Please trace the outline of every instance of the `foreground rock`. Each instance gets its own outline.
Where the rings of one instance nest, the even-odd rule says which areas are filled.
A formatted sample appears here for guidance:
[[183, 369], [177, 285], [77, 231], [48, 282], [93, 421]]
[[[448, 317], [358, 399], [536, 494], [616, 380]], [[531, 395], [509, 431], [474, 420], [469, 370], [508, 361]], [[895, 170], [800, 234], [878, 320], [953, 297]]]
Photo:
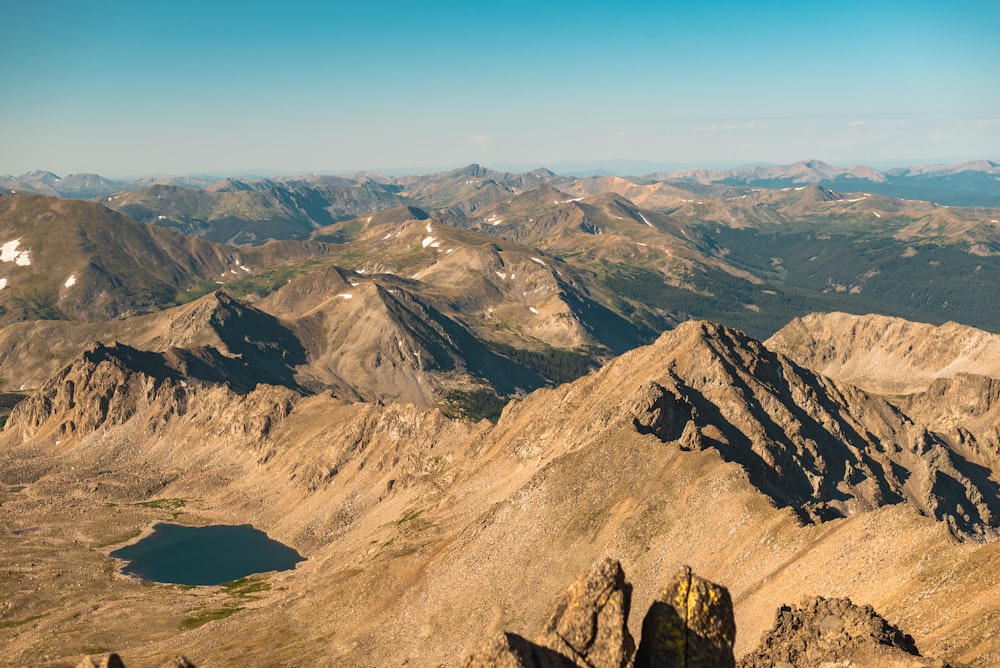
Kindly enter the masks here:
[[811, 598], [800, 608], [780, 607], [774, 629], [764, 637], [759, 648], [736, 663], [733, 650], [736, 632], [732, 602], [728, 589], [699, 577], [686, 566], [661, 589], [645, 616], [638, 651], [627, 628], [631, 589], [617, 560], [605, 559], [590, 571], [580, 575], [558, 599], [553, 614], [536, 643], [510, 632], [501, 632], [465, 660], [462, 668], [643, 668], [785, 668], [852, 665], [891, 668], [925, 667], [952, 668], [960, 667], [921, 657], [912, 638], [885, 620], [869, 606], [858, 607], [848, 599]]
[[662, 597], [654, 602], [643, 623], [643, 640], [632, 664], [635, 643], [627, 627], [632, 587], [625, 579], [620, 563], [610, 557], [577, 578], [557, 600], [553, 614], [535, 644], [513, 633], [501, 633], [464, 661], [464, 668], [496, 667], [545, 668], [564, 666], [586, 668], [623, 668], [630, 665], [640, 668], [664, 667], [709, 668], [734, 666], [732, 646], [735, 632], [731, 600], [727, 589], [695, 576], [687, 566], [662, 589]]
[[685, 566], [661, 592], [660, 597], [653, 602], [643, 621], [642, 638], [635, 661], [636, 668], [652, 668], [662, 666], [692, 667], [697, 666], [732, 668], [735, 664], [733, 649], [736, 631], [731, 598], [727, 589], [695, 575]]
[[857, 606], [848, 599], [827, 599], [816, 597], [803, 603], [801, 607], [783, 606], [778, 610], [774, 628], [762, 640], [757, 650], [742, 658], [738, 664], [740, 668], [789, 668], [801, 666], [819, 666], [847, 659], [854, 665], [879, 666], [934, 666], [939, 667], [956, 666], [920, 657], [913, 638], [888, 622], [868, 606]]
[[502, 666], [533, 668], [546, 668], [562, 666], [579, 666], [583, 668], [621, 668], [627, 665], [635, 648], [634, 640], [628, 630], [627, 625], [631, 602], [631, 586], [626, 582], [620, 563], [609, 557], [589, 571], [580, 575], [560, 597], [550, 618], [536, 644], [512, 633], [502, 633], [495, 637], [481, 650], [468, 657], [463, 665], [467, 668]]
[[598, 668], [618, 668], [625, 665], [636, 647], [627, 626], [631, 603], [632, 586], [627, 583], [619, 561], [612, 559], [606, 559], [591, 571], [578, 577], [556, 603], [555, 609], [539, 640], [539, 644], [568, 657], [578, 666]]

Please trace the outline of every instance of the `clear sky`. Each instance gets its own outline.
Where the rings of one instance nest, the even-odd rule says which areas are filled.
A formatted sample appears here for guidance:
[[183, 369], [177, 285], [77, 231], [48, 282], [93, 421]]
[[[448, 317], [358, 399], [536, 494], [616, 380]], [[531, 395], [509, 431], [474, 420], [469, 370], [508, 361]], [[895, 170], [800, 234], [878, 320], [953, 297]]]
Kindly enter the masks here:
[[705, 166], [746, 162], [788, 163], [811, 157], [839, 164], [883, 165], [1000, 158], [1000, 0], [793, 2], [731, 2], [449, 1], [315, 2], [285, 1], [3, 0], [0, 49], [0, 175], [45, 169], [61, 174], [94, 172], [113, 177], [270, 170], [287, 173], [397, 168], [436, 168], [471, 163], [540, 166], [618, 159]]

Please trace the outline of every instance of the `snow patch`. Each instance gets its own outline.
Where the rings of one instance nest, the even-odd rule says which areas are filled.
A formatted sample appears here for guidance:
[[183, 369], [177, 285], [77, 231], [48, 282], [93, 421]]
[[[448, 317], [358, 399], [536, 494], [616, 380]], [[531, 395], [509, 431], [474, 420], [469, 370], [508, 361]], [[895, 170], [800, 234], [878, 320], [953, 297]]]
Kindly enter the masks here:
[[164, 215], [160, 215], [156, 218], [158, 218], [158, 220], [166, 220], [166, 216]]
[[4, 278], [0, 278], [0, 290], [6, 288], [8, 281], [8, 279]]
[[883, 217], [877, 212], [874, 211], [872, 212], [875, 217], [879, 218]]
[[637, 213], [644, 223], [649, 226], [655, 228], [655, 226], [651, 223], [648, 220], [642, 213], [637, 211]]
[[69, 288], [76, 284], [77, 280], [75, 274], [71, 274], [67, 279], [64, 284], [64, 288]]
[[340, 293], [335, 296], [348, 300], [353, 298], [353, 295], [350, 293]]
[[18, 266], [28, 266], [31, 264], [30, 253], [27, 249], [21, 250], [17, 250], [20, 243], [20, 239], [15, 239], [0, 246], [0, 261], [5, 262], [13, 262]]
[[505, 272], [498, 271], [493, 272], [500, 278], [504, 280], [506, 280], [507, 276]]
[[426, 226], [426, 232], [429, 234], [433, 233], [432, 232], [432, 228], [431, 223], [428, 223]]
[[529, 307], [529, 311], [533, 313], [534, 314], [538, 314], [538, 310], [534, 307]]
[[388, 240], [392, 238], [392, 232], [390, 231], [383, 237], [379, 240]]
[[422, 247], [425, 248], [434, 244], [436, 239], [432, 236], [426, 236], [422, 241]]
[[544, 267], [548, 267], [546, 263], [540, 259], [536, 257], [531, 257], [530, 260]]
[[250, 269], [244, 265], [240, 264], [241, 265], [238, 265], [241, 270], [247, 273], [251, 273], [251, 269]]
[[359, 283], [349, 279], [348, 281], [351, 286], [354, 287], [356, 287], [361, 284]]

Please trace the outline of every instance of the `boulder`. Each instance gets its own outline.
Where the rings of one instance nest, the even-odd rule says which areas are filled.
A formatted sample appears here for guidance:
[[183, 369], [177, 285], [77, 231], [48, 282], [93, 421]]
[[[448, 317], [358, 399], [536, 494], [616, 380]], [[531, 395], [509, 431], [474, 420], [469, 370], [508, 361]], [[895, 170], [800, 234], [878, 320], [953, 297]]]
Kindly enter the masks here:
[[659, 596], [652, 604], [643, 621], [641, 640], [635, 662], [635, 668], [732, 668], [736, 665], [733, 650], [736, 631], [731, 597], [727, 589], [693, 574], [686, 565], [660, 592]]

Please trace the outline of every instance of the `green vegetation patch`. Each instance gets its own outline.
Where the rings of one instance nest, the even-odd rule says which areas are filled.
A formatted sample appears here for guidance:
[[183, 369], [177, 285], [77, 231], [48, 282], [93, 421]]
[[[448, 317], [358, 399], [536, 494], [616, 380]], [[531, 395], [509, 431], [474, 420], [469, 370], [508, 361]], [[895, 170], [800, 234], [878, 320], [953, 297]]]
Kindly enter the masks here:
[[402, 525], [406, 523], [417, 519], [424, 512], [421, 510], [416, 510], [405, 515], [395, 522], [398, 525]]
[[181, 628], [188, 630], [196, 628], [213, 621], [227, 618], [245, 608], [238, 606], [227, 606], [217, 609], [204, 611], [196, 614], [183, 620], [181, 624]]
[[186, 499], [180, 498], [170, 498], [166, 499], [157, 499], [130, 504], [134, 506], [157, 509], [176, 510], [185, 506], [187, 502]]
[[[102, 548], [130, 541], [141, 535], [142, 531], [139, 529], [134, 529], [136, 530], [129, 531], [105, 542], [95, 545], [96, 548]], [[112, 561], [112, 570], [114, 567], [114, 561]]]
[[272, 585], [265, 580], [255, 577], [249, 576], [224, 583], [220, 586], [234, 596], [238, 596], [244, 598], [256, 598], [251, 595], [270, 590]]
[[508, 358], [535, 372], [552, 383], [559, 384], [576, 380], [599, 366], [596, 355], [588, 351], [564, 349], [549, 347], [536, 351], [519, 348], [498, 342], [486, 342], [487, 347], [493, 352]]
[[199, 280], [187, 290], [178, 291], [171, 303], [166, 306], [178, 306], [192, 302], [219, 288], [220, 284], [207, 280]]
[[496, 422], [507, 402], [504, 398], [500, 397], [492, 389], [477, 388], [472, 390], [450, 390], [445, 394], [444, 403], [440, 408], [448, 417], [462, 417], [474, 420], [488, 419], [492, 422]]
[[15, 628], [32, 622], [44, 617], [49, 613], [40, 613], [42, 614], [33, 615], [23, 619], [3, 622], [0, 622], [0, 628]]
[[9, 411], [14, 408], [17, 404], [28, 396], [27, 394], [15, 392], [0, 392], [0, 411]]
[[301, 264], [285, 265], [247, 277], [243, 279], [227, 283], [222, 286], [216, 284], [214, 288], [222, 288], [229, 294], [238, 299], [247, 299], [248, 297], [263, 298], [285, 285], [294, 278], [311, 270], [330, 263], [319, 261], [310, 261]]
[[322, 232], [313, 236], [313, 239], [322, 242], [337, 244], [345, 243], [356, 240], [365, 226], [359, 218], [354, 220], [338, 223], [327, 228]]
[[171, 519], [177, 519], [183, 512], [181, 509], [186, 506], [188, 500], [181, 498], [170, 498], [166, 499], [157, 499], [139, 502], [130, 504], [131, 506], [170, 511], [170, 515]]

